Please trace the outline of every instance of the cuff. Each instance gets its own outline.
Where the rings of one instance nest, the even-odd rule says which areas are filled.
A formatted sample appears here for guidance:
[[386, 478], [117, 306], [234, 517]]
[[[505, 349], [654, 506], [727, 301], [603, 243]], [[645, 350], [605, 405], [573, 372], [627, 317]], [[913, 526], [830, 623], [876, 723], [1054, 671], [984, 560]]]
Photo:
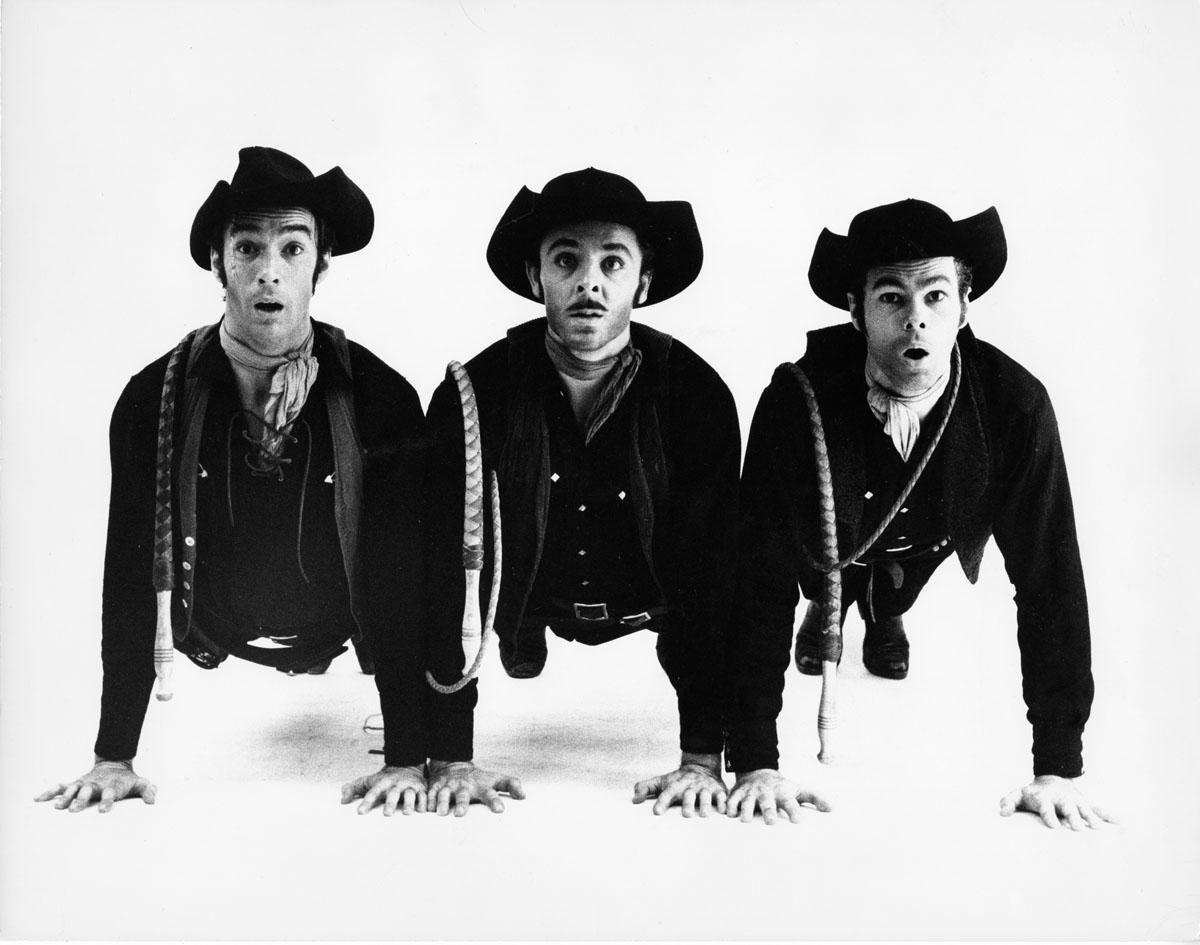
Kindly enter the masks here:
[[1076, 778], [1083, 774], [1082, 755], [1082, 728], [1039, 725], [1033, 728], [1033, 776], [1054, 775], [1066, 778]]
[[731, 726], [726, 743], [726, 771], [739, 773], [764, 768], [777, 769], [779, 759], [776, 723], [774, 719], [743, 722]]

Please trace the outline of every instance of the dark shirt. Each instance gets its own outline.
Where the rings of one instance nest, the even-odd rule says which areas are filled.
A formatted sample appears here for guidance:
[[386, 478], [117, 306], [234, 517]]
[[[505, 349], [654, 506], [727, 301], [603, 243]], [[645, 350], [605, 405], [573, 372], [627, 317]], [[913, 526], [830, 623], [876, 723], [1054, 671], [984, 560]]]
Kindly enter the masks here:
[[[860, 416], [865, 453], [862, 533], [865, 537], [877, 528], [913, 475], [934, 436], [944, 414], [948, 393], [943, 396], [922, 422], [919, 437], [907, 461], [902, 458], [880, 422], [866, 404], [865, 391]], [[883, 558], [905, 557], [928, 549], [947, 535], [943, 479], [944, 454], [937, 450], [902, 506], [889, 525], [861, 559], [866, 562]]]
[[223, 645], [230, 644], [220, 626], [230, 623], [242, 642], [270, 633], [289, 637], [285, 645], [303, 647], [312, 633], [325, 637], [353, 633], [347, 581], [333, 509], [333, 446], [320, 374], [290, 432], [295, 441], [285, 440], [278, 473], [265, 474], [252, 470], [246, 458], [257, 451], [245, 438], [247, 419], [233, 384], [213, 384], [200, 447], [200, 470], [197, 492], [198, 558], [196, 578], [197, 614], [207, 611], [221, 618], [217, 626], [204, 622], [204, 633]]
[[555, 383], [548, 391], [545, 403], [550, 452], [550, 480], [548, 517], [541, 566], [530, 597], [528, 613], [539, 616], [555, 612], [549, 604], [551, 598], [572, 602], [609, 604], [610, 612], [618, 615], [645, 610], [659, 599], [645, 559], [632, 511], [628, 466], [630, 410], [624, 400], [588, 443], [584, 443], [584, 431], [575, 418], [566, 395]]

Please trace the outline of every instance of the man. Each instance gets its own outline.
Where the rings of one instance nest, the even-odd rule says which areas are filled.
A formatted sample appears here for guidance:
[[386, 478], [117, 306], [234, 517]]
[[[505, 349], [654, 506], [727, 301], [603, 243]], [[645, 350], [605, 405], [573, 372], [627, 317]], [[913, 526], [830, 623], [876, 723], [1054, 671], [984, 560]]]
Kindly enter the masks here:
[[[967, 324], [968, 302], [979, 299], [999, 278], [1007, 259], [1004, 232], [995, 208], [956, 222], [934, 205], [912, 199], [860, 212], [844, 237], [822, 231], [808, 275], [817, 297], [850, 313], [851, 323], [811, 332], [799, 367], [812, 385], [826, 438], [841, 579], [841, 621], [855, 602], [866, 624], [863, 663], [873, 675], [903, 680], [909, 669], [909, 645], [902, 619], [939, 563], [955, 553], [969, 580], [975, 582], [988, 536], [994, 535], [1016, 594], [1024, 694], [1033, 731], [1033, 783], [1004, 797], [1000, 812], [1035, 811], [1048, 826], [1097, 826], [1109, 817], [1085, 801], [1071, 781], [1082, 773], [1081, 739], [1093, 696], [1087, 605], [1066, 470], [1051, 402], [1040, 382], [999, 350], [975, 338]], [[813, 428], [795, 366], [783, 364], [762, 396], [752, 425], [742, 483], [742, 557], [733, 635], [738, 681], [730, 734], [749, 753], [743, 765], [774, 767], [778, 761], [775, 729], [799, 587], [811, 602], [797, 636], [795, 655], [801, 673], [820, 675], [823, 542]]]
[[[590, 168], [556, 177], [539, 194], [523, 187], [498, 222], [486, 252], [489, 265], [504, 287], [544, 307], [545, 316], [518, 326], [465, 365], [477, 399], [484, 469], [498, 472], [503, 519], [503, 572], [495, 623], [502, 662], [510, 677], [527, 678], [541, 674], [547, 656], [546, 629], [564, 639], [594, 646], [643, 629], [656, 632], [658, 657], [677, 693], [682, 756], [678, 768], [635, 785], [635, 803], [656, 796], [655, 814], [679, 803], [685, 816], [726, 810], [726, 788], [721, 778], [723, 646], [731, 595], [740, 443], [735, 406], [723, 381], [697, 354], [667, 334], [630, 321], [633, 308], [661, 302], [685, 290], [701, 271], [702, 245], [690, 204], [678, 201], [649, 202], [629, 180]], [[430, 607], [431, 634], [457, 638], [463, 601], [459, 568], [464, 486], [463, 421], [457, 386], [449, 379], [435, 391], [428, 413], [434, 445], [431, 503], [436, 532], [429, 585], [445, 589]]]
[[[244, 148], [231, 182], [219, 181], [194, 217], [189, 243], [193, 261], [212, 272], [226, 292], [220, 324], [201, 328], [130, 380], [117, 403], [110, 428], [112, 483], [103, 590], [103, 690], [94, 768], [85, 775], [37, 797], [78, 812], [98, 800], [101, 813], [128, 795], [154, 803], [155, 786], [132, 767], [156, 666], [170, 658], [172, 645], [207, 670], [231, 655], [291, 674], [320, 671], [353, 640], [365, 665], [366, 640], [385, 668], [376, 677], [386, 719], [385, 760], [415, 793], [425, 794], [423, 766], [429, 756], [453, 758], [459, 749], [424, 709], [431, 696], [422, 678], [426, 657], [419, 633], [419, 559], [416, 541], [425, 449], [424, 421], [414, 389], [398, 374], [335, 327], [312, 320], [309, 304], [333, 257], [366, 247], [375, 225], [371, 202], [338, 166], [317, 177], [296, 159], [272, 148]], [[164, 673], [158, 698], [169, 698]]]

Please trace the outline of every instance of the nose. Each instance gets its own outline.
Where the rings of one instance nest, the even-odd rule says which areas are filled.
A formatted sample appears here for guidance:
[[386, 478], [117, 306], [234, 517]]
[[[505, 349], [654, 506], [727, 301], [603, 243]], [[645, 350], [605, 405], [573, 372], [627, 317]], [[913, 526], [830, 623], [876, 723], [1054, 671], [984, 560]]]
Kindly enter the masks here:
[[279, 267], [281, 259], [278, 254], [269, 251], [261, 254], [260, 259], [260, 267], [257, 278], [258, 284], [279, 284]]
[[919, 302], [915, 300], [909, 302], [903, 313], [906, 331], [922, 330], [926, 327], [925, 314]]
[[585, 265], [581, 266], [575, 291], [579, 294], [598, 294], [601, 288], [600, 271], [600, 260], [589, 260]]

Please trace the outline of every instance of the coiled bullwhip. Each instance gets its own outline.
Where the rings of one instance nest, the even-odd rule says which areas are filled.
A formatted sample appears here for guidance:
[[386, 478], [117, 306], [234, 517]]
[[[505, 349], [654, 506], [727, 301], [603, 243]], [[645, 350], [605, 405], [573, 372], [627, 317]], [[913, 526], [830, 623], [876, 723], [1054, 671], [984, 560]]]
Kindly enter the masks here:
[[173, 665], [174, 643], [171, 621], [171, 602], [174, 580], [172, 493], [173, 487], [174, 422], [182, 354], [193, 340], [196, 333], [192, 332], [180, 341], [169, 357], [164, 376], [157, 429], [154, 540], [152, 567], [152, 579], [156, 600], [156, 627], [153, 654], [154, 670], [158, 685], [157, 700], [166, 702], [172, 698], [171, 679]]
[[501, 519], [498, 477], [493, 469], [489, 478], [493, 539], [493, 578], [490, 590], [486, 623], [480, 619], [479, 587], [484, 558], [483, 537], [483, 466], [478, 407], [471, 381], [464, 367], [456, 360], [447, 367], [458, 388], [462, 410], [466, 469], [465, 484], [462, 558], [464, 571], [465, 593], [461, 638], [465, 670], [459, 681], [450, 685], [439, 684], [431, 672], [426, 671], [426, 680], [438, 693], [449, 694], [459, 691], [477, 676], [482, 663], [486, 639], [493, 631], [500, 590], [502, 567]]
[[813, 437], [822, 543], [821, 559], [810, 562], [823, 576], [820, 605], [821, 631], [822, 688], [818, 711], [817, 727], [820, 746], [818, 760], [825, 764], [832, 763], [831, 736], [836, 714], [836, 676], [842, 652], [841, 614], [842, 570], [855, 562], [871, 548], [891, 523], [911, 493], [932, 457], [947, 426], [957, 398], [961, 380], [961, 356], [957, 342], [953, 350], [951, 390], [940, 424], [907, 483], [877, 528], [854, 552], [844, 558], [838, 558], [838, 540], [832, 476], [822, 420], [814, 391], [808, 378], [796, 363], [787, 364], [803, 391]]

